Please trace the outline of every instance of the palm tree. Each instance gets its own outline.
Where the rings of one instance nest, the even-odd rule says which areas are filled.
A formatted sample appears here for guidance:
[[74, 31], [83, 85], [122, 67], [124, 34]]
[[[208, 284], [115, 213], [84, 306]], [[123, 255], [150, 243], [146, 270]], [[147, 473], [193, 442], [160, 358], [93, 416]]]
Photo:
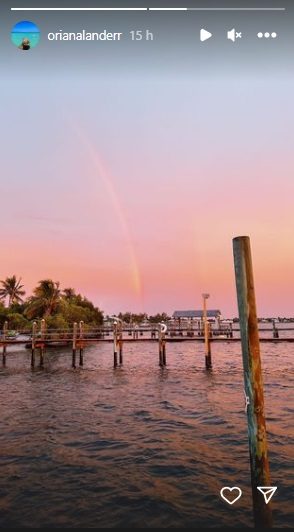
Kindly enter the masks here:
[[76, 295], [75, 289], [73, 288], [65, 288], [63, 291], [63, 296], [66, 300], [71, 301], [75, 299]]
[[23, 285], [21, 285], [21, 278], [17, 279], [15, 275], [11, 277], [7, 277], [5, 280], [1, 280], [2, 288], [0, 288], [0, 300], [5, 300], [8, 296], [8, 308], [14, 303], [22, 303], [23, 301], [22, 296], [24, 296], [25, 292], [23, 289]]
[[27, 317], [30, 319], [40, 317], [46, 318], [52, 315], [57, 308], [60, 302], [61, 292], [59, 288], [59, 282], [55, 282], [50, 279], [40, 280], [38, 285], [33, 292], [33, 296], [29, 299], [29, 303], [26, 312]]

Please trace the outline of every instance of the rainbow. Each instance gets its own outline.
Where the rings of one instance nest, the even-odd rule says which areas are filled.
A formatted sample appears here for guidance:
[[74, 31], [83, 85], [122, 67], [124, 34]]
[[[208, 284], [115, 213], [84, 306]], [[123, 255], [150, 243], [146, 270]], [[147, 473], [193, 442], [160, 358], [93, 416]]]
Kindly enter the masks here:
[[103, 161], [101, 156], [96, 149], [83, 130], [71, 121], [72, 129], [75, 131], [81, 142], [85, 147], [92, 163], [97, 173], [102, 180], [106, 190], [111, 200], [112, 205], [117, 218], [125, 241], [127, 252], [129, 256], [130, 267], [132, 282], [135, 294], [140, 300], [142, 308], [144, 307], [143, 302], [143, 290], [139, 266], [132, 237], [130, 228], [120, 199], [113, 180]]

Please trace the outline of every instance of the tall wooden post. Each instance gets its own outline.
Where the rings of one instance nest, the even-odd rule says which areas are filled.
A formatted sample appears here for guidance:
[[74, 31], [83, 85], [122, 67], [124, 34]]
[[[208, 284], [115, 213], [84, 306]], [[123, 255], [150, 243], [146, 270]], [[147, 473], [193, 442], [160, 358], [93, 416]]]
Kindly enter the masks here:
[[165, 336], [167, 329], [166, 325], [164, 323], [160, 323], [158, 327], [158, 335], [159, 355], [159, 366], [163, 367], [166, 366], [166, 343]]
[[79, 323], [79, 341], [80, 339], [79, 346], [79, 366], [83, 366], [83, 362], [84, 346], [84, 323], [85, 322], [81, 321]]
[[114, 361], [113, 365], [115, 369], [116, 368], [118, 364], [118, 325], [117, 321], [114, 321], [113, 326], [113, 351]]
[[211, 369], [212, 367], [211, 349], [210, 332], [210, 325], [206, 318], [204, 325], [205, 345], [205, 363], [206, 369]]
[[37, 322], [33, 322], [32, 332], [32, 336], [31, 359], [31, 367], [34, 367], [35, 363], [35, 353], [36, 345], [37, 327]]
[[203, 321], [204, 329], [205, 351], [205, 363], [206, 369], [211, 369], [212, 367], [211, 353], [210, 334], [210, 327], [207, 318], [207, 312], [206, 301], [209, 297], [209, 294], [205, 293], [203, 295], [202, 293], [203, 303]]
[[273, 318], [273, 337], [274, 339], [278, 339], [279, 337], [279, 332], [277, 328], [276, 327], [275, 321]]
[[266, 504], [263, 495], [256, 487], [261, 486], [271, 486], [267, 446], [266, 427], [264, 407], [264, 397], [257, 315], [256, 306], [250, 240], [247, 236], [233, 238], [233, 247], [236, 283], [239, 314], [245, 389], [247, 412], [252, 492], [255, 527], [272, 527], [272, 512], [270, 504]]
[[159, 366], [162, 367], [163, 367], [163, 362], [162, 345], [162, 338], [161, 323], [158, 328], [158, 338], [159, 356]]
[[162, 332], [162, 358], [163, 366], [166, 366], [166, 345], [165, 332]]
[[138, 339], [139, 335], [138, 326], [137, 324], [134, 325], [133, 334], [133, 339]]
[[6, 342], [8, 326], [8, 322], [6, 321], [5, 320], [3, 327], [3, 347], [2, 360], [4, 367], [6, 364], [6, 355], [7, 349]]
[[118, 339], [119, 351], [119, 364], [122, 365], [123, 363], [123, 337], [122, 322], [120, 322], [119, 325]]
[[75, 368], [76, 368], [76, 348], [77, 340], [78, 324], [75, 322], [73, 325], [73, 336], [72, 353], [72, 367]]
[[46, 324], [45, 319], [42, 319], [41, 322], [41, 326], [40, 330], [41, 334], [40, 339], [41, 343], [40, 344], [40, 367], [43, 367], [44, 363], [44, 356], [45, 338]]

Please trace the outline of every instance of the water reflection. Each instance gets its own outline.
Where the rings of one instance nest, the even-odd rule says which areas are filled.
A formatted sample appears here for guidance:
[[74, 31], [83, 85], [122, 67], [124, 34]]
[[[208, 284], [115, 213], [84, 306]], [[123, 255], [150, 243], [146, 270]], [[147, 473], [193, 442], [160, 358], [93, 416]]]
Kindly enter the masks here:
[[[167, 345], [167, 368], [159, 368], [157, 346], [153, 343], [125, 345], [124, 366], [113, 371], [111, 345], [93, 346], [85, 351], [84, 368], [71, 369], [71, 350], [47, 353], [44, 368], [31, 370], [29, 353], [22, 351], [8, 352], [6, 368], [0, 369], [2, 410], [0, 439], [2, 473], [0, 481], [1, 498], [0, 509], [0, 526], [48, 527], [141, 527], [252, 526], [246, 416], [244, 412], [243, 380], [240, 347], [236, 344], [213, 344], [213, 371], [205, 372], [203, 345], [192, 343]], [[278, 345], [264, 344], [262, 348], [270, 455], [273, 483], [279, 486], [279, 494], [274, 504], [275, 526], [291, 526], [290, 486], [292, 409], [291, 394], [293, 379], [291, 344]], [[218, 497], [220, 486], [237, 484], [242, 487], [243, 495], [232, 513]]]

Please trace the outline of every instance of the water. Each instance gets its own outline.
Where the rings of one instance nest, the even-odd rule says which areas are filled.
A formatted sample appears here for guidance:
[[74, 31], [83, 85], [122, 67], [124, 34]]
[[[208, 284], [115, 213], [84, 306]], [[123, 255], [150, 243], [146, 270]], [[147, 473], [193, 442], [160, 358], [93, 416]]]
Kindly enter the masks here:
[[29, 39], [30, 43], [30, 45], [32, 48], [36, 46], [39, 42], [40, 38], [40, 33], [32, 32], [22, 32], [18, 31], [16, 32], [12, 32], [11, 35], [11, 39], [13, 43], [17, 46], [20, 46], [24, 38], [25, 39]]
[[[47, 351], [44, 369], [30, 369], [30, 352], [11, 348], [7, 357], [7, 367], [0, 369], [1, 431], [0, 527], [79, 527], [96, 528], [131, 527], [135, 528], [170, 527], [252, 527], [251, 494], [240, 346], [226, 343], [212, 345], [213, 372], [204, 371], [203, 344], [188, 342], [167, 345], [167, 369], [159, 369], [156, 342], [124, 344], [124, 367], [112, 370], [112, 344], [97, 344], [86, 349], [83, 369], [71, 370], [71, 351]], [[292, 344], [262, 344], [267, 419], [272, 481], [278, 488], [273, 504], [275, 526], [291, 527], [291, 474], [292, 451], [291, 446], [293, 420], [292, 389], [293, 381]], [[225, 485], [239, 485], [243, 492], [241, 499], [232, 508], [220, 499], [219, 491]]]

